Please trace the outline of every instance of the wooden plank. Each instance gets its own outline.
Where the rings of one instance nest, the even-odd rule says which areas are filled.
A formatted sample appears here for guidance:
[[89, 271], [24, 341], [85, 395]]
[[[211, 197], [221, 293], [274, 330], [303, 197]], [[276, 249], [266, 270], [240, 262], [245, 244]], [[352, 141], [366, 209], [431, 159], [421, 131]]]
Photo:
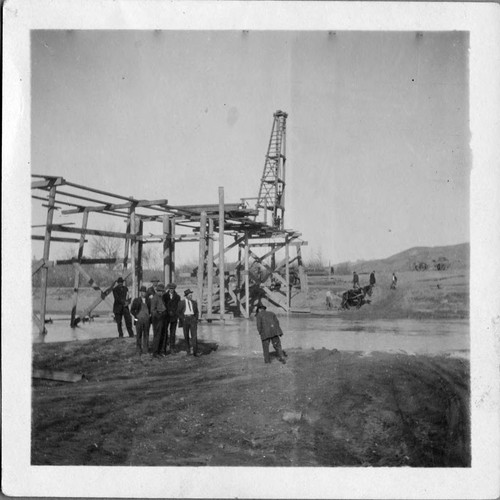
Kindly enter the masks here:
[[60, 185], [64, 184], [64, 179], [60, 177], [56, 177], [52, 178], [38, 181], [32, 181], [31, 184], [31, 189], [45, 189], [54, 187]]
[[147, 208], [153, 205], [159, 205], [168, 204], [168, 200], [164, 199], [159, 200], [143, 200], [135, 202], [130, 201], [125, 203], [119, 204], [111, 204], [113, 203], [89, 207], [84, 207], [83, 210], [81, 208], [65, 210], [60, 213], [67, 215], [79, 213], [83, 211], [98, 212], [108, 210], [112, 211], [122, 209], [129, 208], [133, 206], [138, 207], [143, 207]]
[[[85, 233], [90, 235], [105, 236], [118, 238], [135, 240], [137, 239], [135, 235], [131, 233], [125, 233], [110, 231], [89, 229], [85, 229]], [[72, 228], [63, 226], [59, 224], [50, 224], [50, 229], [54, 231], [70, 233], [79, 234], [83, 233], [81, 228]]]
[[73, 383], [78, 382], [86, 378], [83, 374], [79, 374], [71, 372], [63, 371], [58, 371], [43, 369], [33, 369], [32, 378], [49, 380], [66, 382]]
[[[80, 240], [76, 238], [67, 238], [51, 236], [51, 242], [75, 243], [78, 243]], [[40, 235], [32, 235], [31, 238], [33, 240], [39, 240], [43, 241], [44, 240], [44, 236]], [[86, 243], [89, 240], [85, 240]]]
[[65, 265], [74, 264], [75, 262], [79, 263], [83, 265], [108, 264], [118, 264], [123, 263], [126, 261], [121, 258], [83, 258], [79, 260], [78, 258], [73, 258], [71, 259], [63, 259], [52, 261], [50, 261], [49, 267], [61, 265]]

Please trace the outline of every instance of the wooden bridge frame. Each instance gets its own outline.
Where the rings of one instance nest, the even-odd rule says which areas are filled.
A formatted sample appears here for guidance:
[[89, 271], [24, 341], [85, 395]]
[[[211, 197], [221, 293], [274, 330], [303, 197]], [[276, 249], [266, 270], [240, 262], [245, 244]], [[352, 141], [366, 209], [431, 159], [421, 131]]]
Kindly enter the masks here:
[[[80, 316], [91, 316], [93, 310], [103, 301], [111, 302], [109, 296], [116, 282], [99, 285], [81, 265], [88, 264], [113, 264], [121, 266], [122, 278], [132, 277], [131, 296], [136, 297], [143, 279], [142, 260], [143, 245], [154, 242], [163, 244], [163, 275], [165, 283], [175, 281], [175, 264], [176, 242], [199, 242], [199, 261], [197, 277], [198, 300], [202, 307], [202, 319], [227, 319], [225, 304], [227, 295], [235, 302], [242, 316], [249, 319], [251, 308], [249, 296], [251, 265], [261, 266], [268, 276], [261, 287], [267, 299], [273, 304], [287, 312], [292, 311], [292, 300], [299, 293], [307, 293], [307, 277], [302, 264], [301, 246], [308, 244], [300, 239], [300, 234], [292, 230], [279, 230], [264, 223], [255, 221], [256, 210], [245, 208], [243, 202], [225, 204], [223, 187], [219, 187], [219, 203], [212, 205], [196, 205], [170, 206], [167, 199], [155, 200], [140, 200], [69, 182], [60, 176], [32, 175], [32, 198], [43, 202], [42, 207], [46, 208], [46, 224], [32, 228], [44, 228], [44, 235], [32, 234], [32, 240], [44, 240], [43, 257], [33, 268], [32, 274], [41, 273], [41, 304], [39, 314], [33, 314], [40, 333], [45, 334], [48, 275], [49, 266], [72, 265], [74, 269], [74, 287], [70, 326], [75, 327], [77, 323], [78, 294], [82, 277], [97, 293], [96, 299]], [[86, 235], [102, 236], [123, 239], [125, 243], [123, 258], [84, 258]], [[90, 213], [98, 213], [111, 217], [121, 217], [126, 223], [126, 231], [112, 231], [90, 228], [89, 223]], [[62, 260], [50, 260], [51, 242], [78, 243], [77, 258]], [[236, 293], [226, 280], [225, 253], [238, 246], [238, 260], [235, 272]], [[82, 215], [81, 227], [73, 227], [74, 223], [54, 224], [54, 214], [56, 210], [65, 215]], [[147, 220], [162, 223], [162, 231], [157, 234], [144, 235], [143, 226]], [[292, 264], [298, 269], [301, 284], [297, 287], [291, 284], [290, 271]], [[282, 284], [285, 292], [273, 292], [268, 285], [271, 279]], [[276, 255], [282, 249], [285, 253], [284, 261], [276, 265]], [[179, 234], [176, 229], [181, 227], [190, 228], [193, 234]], [[262, 257], [256, 253], [256, 248], [269, 249]], [[219, 253], [214, 254], [214, 242], [218, 240]], [[297, 255], [291, 259], [290, 248], [295, 248]], [[234, 240], [225, 247], [226, 237], [230, 237]], [[78, 235], [78, 237], [60, 236], [55, 234]], [[219, 285], [213, 282], [218, 273]]]

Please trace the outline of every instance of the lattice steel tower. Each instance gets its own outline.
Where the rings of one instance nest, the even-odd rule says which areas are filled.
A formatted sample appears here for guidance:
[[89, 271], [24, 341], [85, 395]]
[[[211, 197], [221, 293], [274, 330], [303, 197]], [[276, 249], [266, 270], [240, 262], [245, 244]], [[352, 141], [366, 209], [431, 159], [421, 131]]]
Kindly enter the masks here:
[[287, 113], [279, 110], [274, 113], [274, 119], [260, 187], [256, 208], [265, 212], [263, 214], [265, 223], [278, 229], [284, 229], [284, 213], [285, 209], [284, 204], [285, 200], [284, 193], [285, 188], [286, 142], [286, 125]]

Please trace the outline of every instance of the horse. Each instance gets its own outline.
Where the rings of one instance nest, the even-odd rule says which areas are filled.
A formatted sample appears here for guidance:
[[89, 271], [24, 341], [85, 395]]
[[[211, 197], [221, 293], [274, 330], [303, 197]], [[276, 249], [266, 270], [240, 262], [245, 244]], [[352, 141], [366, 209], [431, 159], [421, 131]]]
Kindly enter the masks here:
[[370, 303], [370, 300], [366, 299], [366, 296], [372, 296], [373, 286], [371, 285], [367, 285], [361, 288], [357, 288], [348, 290], [342, 294], [341, 309], [348, 309], [351, 307], [355, 307], [359, 309], [362, 305]]

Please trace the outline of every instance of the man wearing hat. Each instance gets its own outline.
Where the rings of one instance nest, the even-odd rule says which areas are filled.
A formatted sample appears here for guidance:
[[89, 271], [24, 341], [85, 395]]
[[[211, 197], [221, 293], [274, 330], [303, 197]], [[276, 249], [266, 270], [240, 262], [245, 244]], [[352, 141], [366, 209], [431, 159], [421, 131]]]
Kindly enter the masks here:
[[187, 346], [187, 355], [193, 354], [197, 357], [201, 355], [197, 349], [197, 327], [198, 315], [199, 315], [197, 303], [192, 298], [193, 292], [188, 288], [184, 293], [185, 298], [179, 302], [178, 310], [179, 324], [182, 324], [184, 336]]
[[150, 300], [152, 299], [156, 292], [156, 287], [160, 280], [156, 278], [155, 278], [151, 280], [151, 285], [147, 290], [147, 295]]
[[151, 301], [151, 314], [154, 334], [152, 352], [153, 350], [153, 357], [166, 356], [166, 308], [163, 299], [163, 295], [165, 292], [165, 287], [163, 283], [159, 283], [156, 288], [156, 292]]
[[128, 288], [124, 285], [124, 281], [122, 277], [119, 277], [116, 281], [117, 285], [113, 288], [113, 295], [114, 299], [113, 312], [117, 326], [119, 337], [123, 337], [122, 324], [122, 317], [124, 317], [127, 330], [130, 337], [134, 337], [132, 326], [132, 321], [128, 306], [129, 302], [128, 293]]
[[269, 347], [269, 343], [272, 342], [274, 348], [277, 353], [279, 361], [286, 365], [285, 354], [282, 348], [280, 338], [283, 334], [277, 317], [273, 312], [267, 311], [265, 305], [259, 305], [257, 308], [257, 313], [256, 317], [257, 327], [259, 333], [262, 341], [264, 358], [265, 363], [270, 363]]
[[167, 292], [163, 295], [163, 299], [167, 312], [167, 319], [166, 332], [168, 339], [169, 346], [168, 348], [172, 354], [176, 353], [175, 347], [176, 335], [176, 330], [178, 318], [177, 310], [181, 299], [175, 290], [177, 285], [174, 283], [169, 283], [167, 286]]
[[150, 326], [150, 310], [151, 306], [149, 298], [147, 295], [147, 290], [145, 286], [140, 286], [140, 296], [134, 299], [131, 306], [131, 313], [134, 318], [136, 329], [137, 343], [136, 341], [137, 351], [140, 355], [148, 353], [149, 328]]

